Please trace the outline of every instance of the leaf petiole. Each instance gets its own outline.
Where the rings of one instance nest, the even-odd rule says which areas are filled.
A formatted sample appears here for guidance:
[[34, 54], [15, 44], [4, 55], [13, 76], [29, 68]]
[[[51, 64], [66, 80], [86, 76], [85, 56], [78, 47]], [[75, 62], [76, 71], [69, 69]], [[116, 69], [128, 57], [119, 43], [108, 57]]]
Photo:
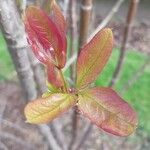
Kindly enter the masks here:
[[68, 93], [67, 86], [64, 76], [61, 69], [59, 69], [59, 72], [64, 85], [64, 89], [66, 93]]

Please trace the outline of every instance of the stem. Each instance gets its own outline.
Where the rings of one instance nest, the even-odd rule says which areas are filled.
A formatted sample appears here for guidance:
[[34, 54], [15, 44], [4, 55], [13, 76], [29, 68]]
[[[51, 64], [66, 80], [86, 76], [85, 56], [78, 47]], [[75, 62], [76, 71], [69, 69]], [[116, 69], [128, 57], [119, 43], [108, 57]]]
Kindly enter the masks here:
[[88, 33], [90, 21], [91, 17], [93, 4], [93, 0], [82, 0], [81, 3], [81, 11], [80, 16], [81, 14], [80, 22], [80, 26], [79, 45], [78, 44], [79, 48], [78, 46], [79, 50], [86, 42], [87, 44]]
[[132, 24], [134, 19], [137, 12], [137, 11], [139, 0], [131, 0], [130, 3], [127, 16], [126, 21], [124, 32], [123, 36], [123, 40], [121, 45], [121, 49], [119, 57], [117, 64], [117, 65], [113, 74], [112, 79], [109, 84], [110, 87], [114, 86], [117, 82], [119, 80], [122, 66], [123, 66], [125, 54], [126, 53], [126, 49], [127, 43], [129, 39], [132, 27]]
[[64, 76], [61, 69], [58, 69], [62, 80], [64, 85], [64, 89], [66, 93], [68, 93], [67, 86]]

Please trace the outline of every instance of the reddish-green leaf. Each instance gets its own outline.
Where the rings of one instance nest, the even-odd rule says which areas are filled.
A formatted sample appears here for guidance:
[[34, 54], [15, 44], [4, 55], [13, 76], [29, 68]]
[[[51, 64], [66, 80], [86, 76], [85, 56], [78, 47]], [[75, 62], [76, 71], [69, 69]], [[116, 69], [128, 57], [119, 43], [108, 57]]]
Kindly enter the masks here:
[[57, 68], [53, 65], [48, 65], [47, 68], [47, 74], [48, 82], [53, 85], [53, 86], [58, 88], [63, 87], [63, 81], [60, 75], [60, 73], [58, 69], [59, 68]]
[[[39, 43], [40, 47], [36, 47], [36, 51], [40, 51], [40, 53], [38, 57], [42, 57], [40, 56], [43, 55], [49, 58], [50, 58], [50, 62], [53, 58], [53, 60], [57, 66], [61, 68], [64, 67], [66, 60], [66, 45], [67, 47], [66, 39], [59, 30], [55, 24], [50, 17], [47, 16], [42, 10], [37, 7], [32, 6], [32, 7], [27, 8], [25, 17], [24, 21], [25, 19], [26, 32], [27, 30], [29, 40], [31, 45], [34, 44], [35, 46], [38, 45]], [[37, 44], [35, 45], [35, 40]], [[35, 52], [35, 49], [34, 50]], [[38, 55], [38, 52], [37, 53]]]
[[58, 28], [59, 30], [63, 35], [65, 38], [66, 34], [65, 36], [67, 25], [65, 19], [62, 13], [61, 9], [58, 4], [57, 4], [55, 0], [52, 0], [51, 5], [51, 17], [54, 22]]
[[136, 114], [133, 109], [129, 106], [129, 104], [122, 99], [116, 92], [109, 88], [94, 88], [85, 91], [79, 94], [78, 103], [79, 110], [92, 121], [92, 122], [105, 131], [118, 136], [127, 136], [131, 134], [135, 129], [137, 125], [137, 118]]
[[77, 61], [77, 79], [76, 84], [77, 88], [82, 88], [86, 86], [90, 83], [94, 81], [98, 75], [100, 73], [107, 62], [112, 50], [113, 44], [113, 35], [111, 29], [107, 28], [105, 29], [103, 29], [95, 35], [93, 39], [87, 44], [82, 48]]
[[43, 98], [38, 99], [27, 104], [27, 105], [24, 112], [28, 123], [39, 124], [43, 123], [47, 123], [51, 121], [62, 114], [62, 113], [66, 112], [69, 108], [75, 105], [76, 101], [76, 97], [74, 95], [68, 94], [62, 94], [58, 93], [56, 94], [51, 94], [49, 97]]

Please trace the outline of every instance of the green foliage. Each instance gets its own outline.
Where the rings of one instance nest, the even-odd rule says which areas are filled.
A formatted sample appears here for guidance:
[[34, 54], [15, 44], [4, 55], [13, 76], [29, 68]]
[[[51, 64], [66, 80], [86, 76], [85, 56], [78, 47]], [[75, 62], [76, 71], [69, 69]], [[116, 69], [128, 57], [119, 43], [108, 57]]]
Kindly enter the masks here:
[[11, 78], [12, 73], [14, 69], [14, 67], [9, 54], [7, 50], [7, 47], [4, 39], [0, 31], [0, 80], [5, 80], [9, 78]]
[[[130, 104], [135, 108], [139, 116], [139, 128], [145, 129], [144, 130], [145, 132], [149, 132], [150, 134], [150, 122], [149, 118], [150, 110], [150, 96], [149, 92], [150, 82], [150, 71], [147, 67], [143, 73], [143, 75], [131, 86], [129, 90], [122, 95], [124, 97], [123, 98], [127, 99]], [[134, 74], [139, 67], [144, 63], [148, 56], [145, 55], [140, 52], [130, 50], [128, 51], [127, 52], [125, 58], [125, 63], [123, 66], [121, 74], [121, 77], [118, 83], [116, 84], [115, 89], [120, 92], [122, 91], [120, 91], [124, 85]], [[119, 55], [119, 50], [115, 48], [110, 59], [107, 65], [102, 73], [98, 78], [96, 82], [96, 85], [99, 86], [107, 86], [112, 76], [113, 71], [117, 62], [117, 59]]]

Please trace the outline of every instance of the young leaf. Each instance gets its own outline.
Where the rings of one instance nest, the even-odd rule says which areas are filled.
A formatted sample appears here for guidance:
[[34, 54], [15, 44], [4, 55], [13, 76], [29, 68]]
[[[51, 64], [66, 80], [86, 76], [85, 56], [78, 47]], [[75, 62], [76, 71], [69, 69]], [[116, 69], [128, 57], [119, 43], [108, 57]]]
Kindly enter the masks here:
[[51, 17], [53, 21], [56, 25], [61, 33], [62, 33], [64, 37], [66, 36], [66, 32], [67, 24], [65, 19], [62, 13], [61, 9], [58, 4], [57, 4], [55, 0], [52, 0], [51, 5]]
[[46, 55], [42, 46], [37, 39], [38, 38], [36, 34], [31, 28], [28, 21], [25, 19], [25, 27], [27, 34], [28, 32], [28, 38], [27, 36], [28, 43], [29, 43], [31, 47], [33, 52], [38, 60], [42, 63], [46, 65], [50, 63], [48, 62], [52, 62], [54, 61], [51, 56], [50, 54], [50, 56]]
[[68, 94], [56, 93], [58, 94], [51, 94], [49, 97], [43, 98], [38, 99], [27, 104], [27, 105], [24, 112], [28, 123], [36, 124], [47, 123], [51, 121], [62, 114], [62, 113], [66, 112], [69, 108], [75, 105], [76, 101], [76, 97], [74, 95]]
[[107, 62], [112, 50], [113, 44], [113, 35], [111, 29], [107, 28], [103, 29], [95, 35], [93, 39], [87, 44], [82, 48], [77, 61], [77, 76], [76, 87], [78, 88], [82, 88], [86, 86], [90, 83], [94, 81], [98, 75], [100, 73]]
[[[43, 54], [53, 58], [53, 59], [57, 65], [57, 66], [61, 68], [64, 67], [66, 60], [66, 46], [67, 48], [66, 38], [64, 38], [55, 24], [50, 17], [47, 16], [42, 10], [37, 7], [32, 6], [32, 7], [27, 8], [26, 12], [25, 21], [25, 26], [28, 25], [30, 26], [30, 30], [32, 30], [32, 34], [33, 33], [35, 34], [31, 36], [33, 37], [31, 39], [29, 35], [29, 40], [34, 42], [35, 40], [42, 46]], [[27, 30], [26, 30], [27, 32], [29, 31]], [[31, 32], [30, 33], [31, 35]], [[39, 50], [40, 52], [40, 49]]]
[[129, 104], [124, 101], [116, 92], [109, 88], [92, 88], [80, 94], [78, 100], [78, 106], [80, 111], [86, 116], [95, 124], [99, 127], [103, 129], [105, 131], [118, 136], [127, 136], [131, 134], [135, 129], [137, 125], [137, 118], [136, 114], [133, 109], [129, 106]]
[[47, 74], [48, 82], [53, 85], [53, 86], [58, 88], [63, 86], [63, 82], [59, 72], [58, 68], [57, 68], [53, 65], [48, 65], [47, 68]]

